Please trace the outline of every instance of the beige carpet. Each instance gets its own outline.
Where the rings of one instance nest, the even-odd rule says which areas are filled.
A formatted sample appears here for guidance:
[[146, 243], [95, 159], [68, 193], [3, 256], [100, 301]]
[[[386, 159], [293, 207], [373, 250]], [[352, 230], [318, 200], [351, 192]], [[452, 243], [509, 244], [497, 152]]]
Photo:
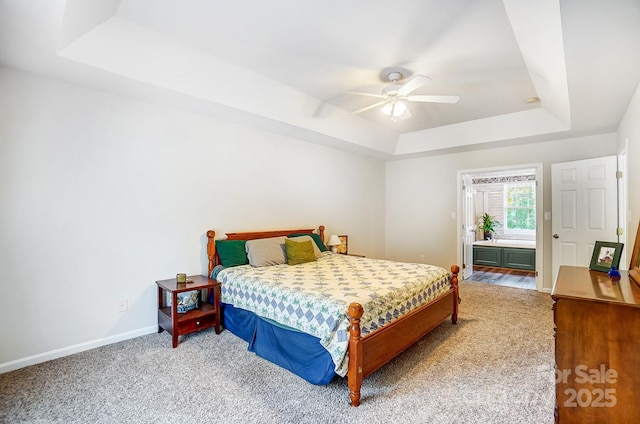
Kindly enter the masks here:
[[361, 407], [349, 407], [346, 380], [337, 378], [327, 386], [314, 386], [247, 351], [245, 343], [226, 331], [220, 335], [207, 331], [183, 337], [178, 348], [172, 349], [169, 333], [152, 334], [0, 375], [0, 423], [194, 423], [217, 422], [284, 423], [552, 423], [554, 402], [552, 302], [549, 295], [528, 290], [496, 286], [484, 283], [461, 282], [462, 301], [458, 326], [446, 321], [420, 342], [364, 381]]

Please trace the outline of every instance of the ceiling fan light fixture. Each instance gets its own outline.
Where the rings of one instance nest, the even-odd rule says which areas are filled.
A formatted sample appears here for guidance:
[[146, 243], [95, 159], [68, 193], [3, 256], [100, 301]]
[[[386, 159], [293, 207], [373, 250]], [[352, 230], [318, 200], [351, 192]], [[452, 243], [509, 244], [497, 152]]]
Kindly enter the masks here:
[[403, 84], [397, 84], [398, 80], [402, 79], [405, 75], [396, 71], [388, 73], [388, 77], [392, 84], [382, 88], [381, 94], [376, 94], [365, 92], [349, 91], [348, 93], [362, 96], [373, 97], [381, 100], [352, 112], [354, 114], [361, 113], [376, 108], [381, 107], [381, 112], [390, 117], [393, 122], [396, 122], [398, 118], [403, 120], [411, 118], [412, 114], [405, 102], [457, 103], [460, 97], [456, 96], [413, 94], [411, 94], [432, 80], [427, 76], [418, 74]]
[[392, 101], [394, 102], [389, 102], [382, 107], [381, 112], [388, 116], [392, 118], [396, 118], [401, 116], [407, 111], [407, 107], [405, 103], [401, 101]]

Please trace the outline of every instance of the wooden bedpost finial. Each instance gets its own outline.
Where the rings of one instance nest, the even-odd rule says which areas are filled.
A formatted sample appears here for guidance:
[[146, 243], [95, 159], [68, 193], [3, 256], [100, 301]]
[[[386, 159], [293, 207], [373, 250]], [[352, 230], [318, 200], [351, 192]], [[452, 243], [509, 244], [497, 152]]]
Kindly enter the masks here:
[[208, 239], [207, 244], [208, 267], [208, 276], [210, 277], [212, 271], [214, 267], [215, 247], [215, 231], [209, 229], [206, 234]]
[[457, 324], [458, 312], [458, 306], [460, 302], [459, 291], [458, 278], [458, 274], [460, 270], [459, 266], [455, 265], [451, 266], [452, 277], [451, 278], [451, 287], [454, 292], [454, 297], [453, 301], [454, 303], [453, 308], [453, 312], [451, 318], [453, 324]]
[[457, 277], [458, 274], [460, 270], [459, 266], [454, 264], [454, 265], [451, 266], [451, 270], [452, 274], [453, 274]]
[[451, 280], [451, 286], [457, 290], [459, 280], [458, 279], [458, 275], [460, 270], [459, 266], [458, 266], [454, 264], [454, 265], [451, 266], [451, 271], [452, 275]]
[[347, 379], [349, 388], [350, 404], [355, 407], [360, 406], [361, 388], [363, 377], [363, 366], [364, 362], [363, 347], [361, 336], [360, 320], [363, 314], [364, 310], [361, 304], [354, 302], [349, 305], [348, 312], [350, 319], [351, 325], [349, 333], [349, 359], [347, 375]]
[[320, 236], [323, 243], [325, 243], [324, 233], [325, 227], [324, 225], [320, 225], [318, 229], [319, 236]]
[[349, 305], [348, 311], [349, 315], [352, 319], [356, 319], [358, 320], [362, 317], [363, 313], [363, 307], [358, 303], [354, 302]]

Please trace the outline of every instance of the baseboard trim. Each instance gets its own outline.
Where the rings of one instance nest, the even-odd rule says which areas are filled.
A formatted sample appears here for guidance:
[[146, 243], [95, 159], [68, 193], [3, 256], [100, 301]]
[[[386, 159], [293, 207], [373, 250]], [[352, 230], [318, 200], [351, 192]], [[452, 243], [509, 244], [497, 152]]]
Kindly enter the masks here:
[[157, 325], [152, 326], [112, 336], [70, 346], [16, 360], [0, 364], [0, 374], [8, 372], [29, 366], [66, 356], [103, 346], [130, 339], [153, 333], [158, 331]]

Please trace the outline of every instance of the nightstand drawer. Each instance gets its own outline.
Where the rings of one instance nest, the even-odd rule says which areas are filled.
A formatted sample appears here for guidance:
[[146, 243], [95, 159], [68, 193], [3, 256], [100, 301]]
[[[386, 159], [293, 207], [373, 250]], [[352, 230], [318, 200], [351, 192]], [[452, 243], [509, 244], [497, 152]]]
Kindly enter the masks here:
[[181, 335], [190, 333], [196, 331], [212, 327], [216, 322], [216, 318], [213, 314], [211, 315], [207, 315], [183, 321], [180, 321], [179, 326]]

